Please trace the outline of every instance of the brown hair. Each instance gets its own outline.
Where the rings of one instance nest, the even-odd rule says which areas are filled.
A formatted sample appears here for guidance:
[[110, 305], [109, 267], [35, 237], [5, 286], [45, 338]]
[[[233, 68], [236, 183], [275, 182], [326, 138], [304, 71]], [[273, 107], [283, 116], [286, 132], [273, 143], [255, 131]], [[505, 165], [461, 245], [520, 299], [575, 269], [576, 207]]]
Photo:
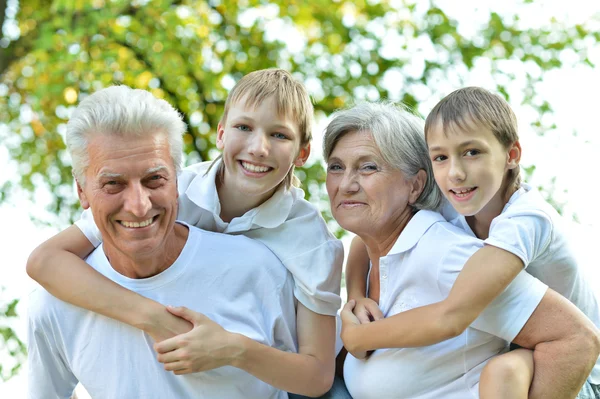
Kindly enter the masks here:
[[[237, 102], [244, 99], [247, 107], [255, 107], [267, 99], [273, 97], [277, 107], [278, 114], [289, 117], [297, 124], [300, 135], [300, 148], [307, 146], [312, 139], [312, 125], [314, 109], [311, 99], [304, 85], [295, 79], [289, 72], [282, 69], [265, 69], [252, 72], [244, 76], [234, 87], [230, 92], [226, 100], [220, 124], [224, 124], [230, 107]], [[300, 182], [294, 173], [294, 164], [283, 182], [288, 189], [291, 185], [300, 186]]]
[[[427, 139], [428, 132], [441, 121], [444, 134], [448, 135], [453, 126], [465, 130], [473, 130], [473, 124], [489, 129], [500, 143], [507, 149], [519, 139], [518, 135], [517, 118], [507, 102], [499, 96], [479, 87], [466, 87], [455, 91], [443, 98], [432, 110], [426, 118], [425, 127], [425, 138]], [[520, 167], [508, 170], [504, 191], [509, 192], [511, 188], [518, 188], [520, 184]]]

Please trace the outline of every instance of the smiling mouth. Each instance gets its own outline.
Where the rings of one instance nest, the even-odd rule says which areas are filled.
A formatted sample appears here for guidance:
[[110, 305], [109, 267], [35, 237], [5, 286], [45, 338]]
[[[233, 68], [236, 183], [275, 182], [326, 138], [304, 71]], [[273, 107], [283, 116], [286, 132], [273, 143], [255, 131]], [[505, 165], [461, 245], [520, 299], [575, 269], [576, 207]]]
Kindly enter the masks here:
[[268, 172], [273, 169], [273, 168], [266, 166], [253, 164], [245, 161], [239, 161], [239, 162], [243, 169], [249, 172], [254, 173], [264, 173]]
[[477, 187], [471, 187], [473, 188], [457, 189], [451, 189], [450, 192], [451, 192], [456, 196], [460, 198], [462, 198], [466, 197], [471, 193], [477, 189]]
[[153, 223], [158, 217], [158, 215], [155, 216], [147, 220], [139, 222], [134, 222], [124, 221], [122, 220], [118, 221], [121, 225], [127, 228], [141, 228], [146, 227]]

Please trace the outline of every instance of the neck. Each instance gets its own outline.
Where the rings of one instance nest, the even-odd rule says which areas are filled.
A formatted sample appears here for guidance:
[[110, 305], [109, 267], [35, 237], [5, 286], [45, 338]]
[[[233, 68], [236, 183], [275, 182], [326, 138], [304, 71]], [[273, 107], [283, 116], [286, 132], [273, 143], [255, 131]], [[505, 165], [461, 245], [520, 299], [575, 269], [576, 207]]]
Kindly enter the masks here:
[[390, 222], [388, 221], [383, 228], [378, 228], [371, 234], [359, 234], [360, 237], [366, 245], [369, 256], [372, 263], [378, 263], [380, 258], [387, 255], [394, 245], [405, 227], [414, 215], [413, 210], [410, 206], [406, 206], [405, 210]]
[[259, 206], [270, 198], [275, 193], [276, 189], [271, 192], [261, 196], [248, 196], [241, 194], [239, 190], [235, 187], [229, 187], [224, 175], [221, 177], [217, 176], [216, 186], [221, 208], [220, 217], [225, 222], [231, 222], [235, 217], [240, 217], [249, 211]]
[[494, 218], [495, 218], [501, 214], [507, 202], [517, 189], [515, 187], [507, 190], [501, 189], [483, 209], [475, 215], [466, 217], [466, 220], [470, 227], [478, 238], [483, 239], [488, 239], [490, 226]]
[[137, 279], [149, 278], [158, 274], [169, 268], [173, 264], [180, 254], [187, 240], [189, 233], [187, 226], [181, 225], [176, 223], [166, 240], [162, 246], [151, 251], [145, 251], [143, 255], [134, 254], [133, 256], [120, 251], [116, 247], [104, 246], [104, 252], [114, 270], [128, 278]]

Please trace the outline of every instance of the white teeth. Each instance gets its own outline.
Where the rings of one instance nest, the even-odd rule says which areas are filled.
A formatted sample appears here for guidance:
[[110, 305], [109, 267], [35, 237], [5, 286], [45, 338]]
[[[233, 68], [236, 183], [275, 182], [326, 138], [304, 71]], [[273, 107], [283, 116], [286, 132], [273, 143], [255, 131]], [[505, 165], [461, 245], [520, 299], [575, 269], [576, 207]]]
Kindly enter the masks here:
[[123, 221], [119, 222], [125, 227], [130, 228], [140, 228], [145, 227], [151, 224], [153, 220], [153, 218], [151, 218], [147, 220], [142, 222], [131, 222]]
[[469, 188], [465, 189], [453, 189], [454, 194], [458, 196], [459, 197], [464, 197], [474, 190], [474, 188]]
[[265, 166], [260, 166], [252, 164], [242, 161], [241, 163], [243, 168], [249, 171], [258, 173], [262, 173], [266, 172], [270, 170], [270, 168]]

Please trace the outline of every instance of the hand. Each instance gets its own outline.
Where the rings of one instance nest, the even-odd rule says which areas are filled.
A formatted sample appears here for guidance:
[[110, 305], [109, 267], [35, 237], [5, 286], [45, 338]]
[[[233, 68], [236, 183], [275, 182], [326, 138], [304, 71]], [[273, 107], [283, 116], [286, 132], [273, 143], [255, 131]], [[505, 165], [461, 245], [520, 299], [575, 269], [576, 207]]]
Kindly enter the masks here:
[[347, 351], [353, 355], [356, 359], [363, 359], [367, 357], [367, 351], [357, 351], [354, 349], [357, 343], [355, 338], [356, 330], [360, 328], [361, 322], [353, 312], [356, 304], [356, 300], [350, 300], [343, 308], [340, 315], [341, 317], [342, 325], [341, 338]]
[[356, 304], [353, 310], [354, 315], [359, 319], [361, 324], [370, 323], [371, 321], [375, 321], [385, 318], [379, 307], [377, 303], [369, 298], [363, 297], [355, 299]]
[[193, 326], [192, 330], [154, 345], [154, 348], [158, 354], [157, 360], [164, 364], [165, 371], [173, 371], [176, 375], [205, 371], [231, 364], [236, 356], [240, 355], [242, 351], [241, 346], [237, 344], [236, 335], [229, 332], [203, 314], [191, 310], [185, 307], [173, 307], [167, 306], [169, 312], [190, 322]]
[[191, 322], [168, 311], [169, 308], [161, 307], [160, 311], [154, 312], [150, 318], [151, 322], [144, 330], [155, 342], [160, 342], [165, 340], [190, 331], [193, 326]]

